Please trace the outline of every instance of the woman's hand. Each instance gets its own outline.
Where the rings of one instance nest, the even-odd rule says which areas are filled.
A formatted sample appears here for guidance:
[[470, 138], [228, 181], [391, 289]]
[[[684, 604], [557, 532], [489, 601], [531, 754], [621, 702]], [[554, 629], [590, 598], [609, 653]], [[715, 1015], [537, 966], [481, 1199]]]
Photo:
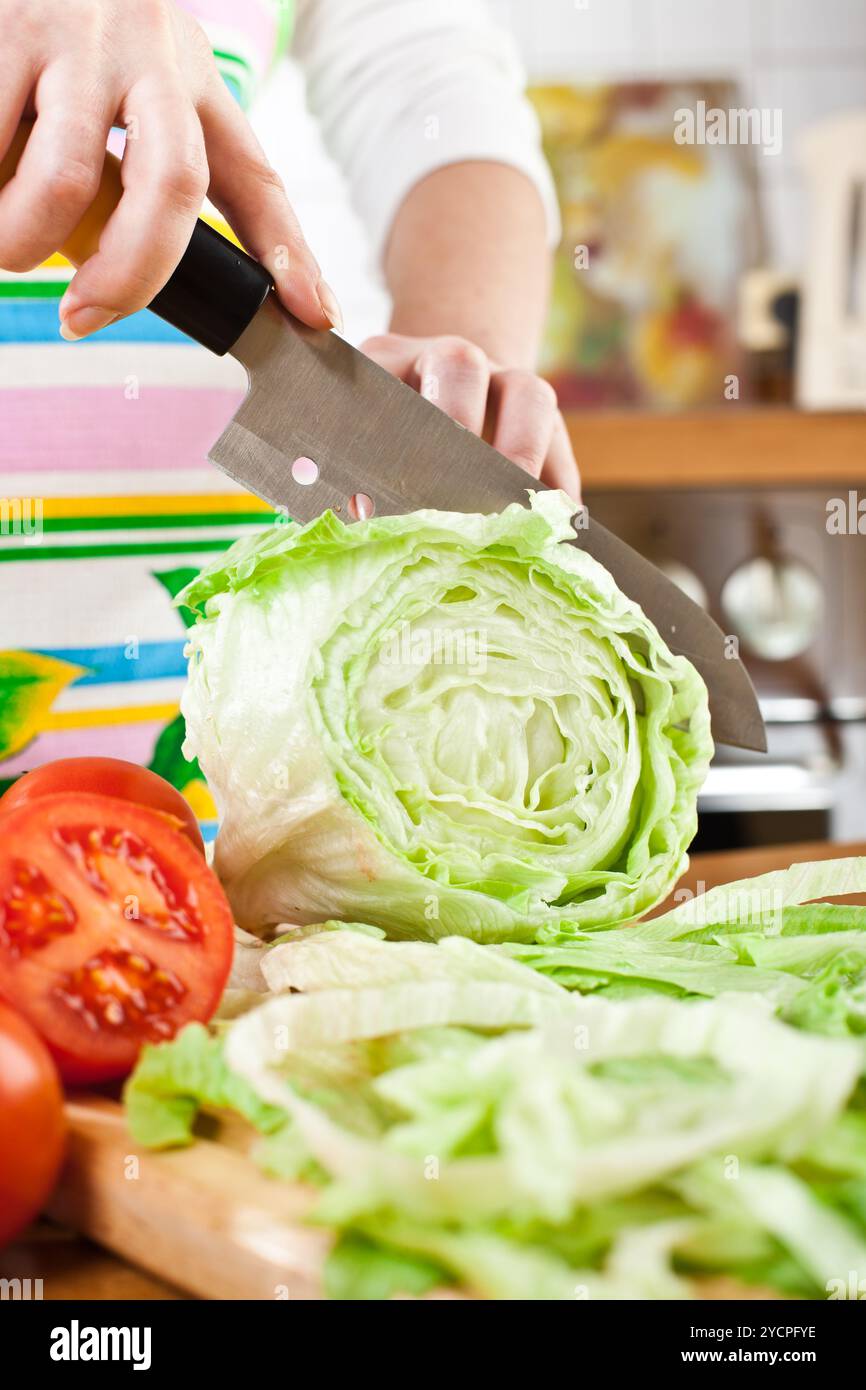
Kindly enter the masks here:
[[78, 338], [148, 304], [168, 280], [185, 251], [206, 193], [221, 210], [251, 253], [268, 267], [286, 308], [312, 327], [340, 326], [339, 309], [307, 244], [279, 180], [217, 70], [207, 38], [195, 21], [168, 0], [0, 0], [0, 32], [3, 36], [3, 80], [0, 86], [0, 156], [6, 151], [23, 116], [37, 118], [14, 177], [0, 193], [0, 267], [17, 272], [31, 269], [61, 246], [80, 221], [97, 192], [109, 129], [116, 124], [127, 128], [122, 167], [124, 193], [101, 238], [98, 252], [78, 269], [60, 304], [61, 333]]
[[461, 425], [488, 440], [494, 447], [534, 476], [580, 500], [580, 478], [564, 420], [559, 410], [553, 387], [530, 370], [500, 368], [478, 347], [463, 338], [453, 336], [413, 337], [391, 333], [370, 338], [362, 346], [362, 351], [432, 401]]

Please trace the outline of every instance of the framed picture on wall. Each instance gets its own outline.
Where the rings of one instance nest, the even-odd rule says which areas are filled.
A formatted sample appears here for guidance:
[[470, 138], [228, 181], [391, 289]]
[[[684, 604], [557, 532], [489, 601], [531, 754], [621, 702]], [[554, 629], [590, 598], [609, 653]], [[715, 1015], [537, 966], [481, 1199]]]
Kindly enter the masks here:
[[564, 236], [556, 255], [552, 303], [543, 346], [542, 370], [557, 388], [563, 408], [622, 407], [667, 410], [688, 409], [749, 395], [744, 363], [736, 343], [737, 294], [741, 276], [760, 256], [761, 232], [752, 148], [729, 139], [734, 132], [712, 117], [739, 109], [738, 89], [732, 82], [690, 81], [535, 87], [529, 91], [541, 121], [545, 147], [559, 195]]

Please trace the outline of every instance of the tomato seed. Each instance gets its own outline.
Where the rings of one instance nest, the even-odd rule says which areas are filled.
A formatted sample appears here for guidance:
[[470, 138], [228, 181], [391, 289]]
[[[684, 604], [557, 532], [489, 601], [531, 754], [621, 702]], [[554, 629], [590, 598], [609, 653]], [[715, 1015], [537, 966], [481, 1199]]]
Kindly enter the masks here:
[[73, 905], [51, 886], [44, 874], [37, 867], [18, 860], [12, 865], [15, 885], [5, 899], [0, 899], [0, 941], [16, 958], [25, 952], [41, 949], [60, 936], [68, 934], [74, 930], [78, 919]]
[[[116, 872], [112, 870], [112, 863], [118, 862], [133, 875], [127, 896], [151, 902], [155, 891], [162, 905], [136, 911], [135, 920], [139, 925], [178, 940], [201, 940], [204, 934], [193, 893], [185, 877], [161, 864], [145, 841], [131, 831], [105, 827], [84, 827], [72, 825], [54, 830], [54, 839], [66, 852], [92, 887], [104, 897], [116, 896]], [[135, 878], [144, 879], [150, 891], [137, 894]]]
[[157, 969], [145, 956], [120, 949], [107, 949], [64, 976], [55, 991], [56, 995], [94, 1031], [105, 1028], [115, 1032], [144, 1030], [150, 1037], [162, 1037], [174, 1031], [166, 1015], [179, 1004], [186, 993], [185, 987], [173, 973]]

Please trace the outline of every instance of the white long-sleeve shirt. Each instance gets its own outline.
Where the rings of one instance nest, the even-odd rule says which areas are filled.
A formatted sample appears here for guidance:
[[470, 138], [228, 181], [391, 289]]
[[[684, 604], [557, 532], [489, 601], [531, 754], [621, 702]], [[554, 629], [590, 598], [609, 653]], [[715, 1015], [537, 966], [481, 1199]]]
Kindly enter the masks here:
[[375, 255], [381, 253], [396, 211], [413, 185], [437, 168], [471, 159], [502, 162], [523, 171], [536, 185], [546, 208], [552, 242], [558, 235], [557, 203], [550, 174], [541, 151], [537, 118], [524, 93], [525, 75], [512, 37], [496, 23], [485, 0], [299, 0], [292, 52], [305, 74], [308, 105], [320, 124], [325, 144], [346, 176], [354, 204], [367, 228]]
[[[379, 259], [395, 214], [410, 188], [429, 172], [455, 162], [490, 159], [521, 169], [536, 185], [547, 209], [551, 241], [559, 234], [557, 204], [551, 178], [541, 151], [538, 123], [524, 92], [524, 73], [514, 40], [496, 21], [487, 0], [177, 0], [198, 19], [209, 36], [223, 76], [244, 106], [287, 46], [305, 78], [308, 107], [318, 123], [326, 147], [347, 180], [352, 201], [366, 227], [374, 255]], [[282, 146], [292, 138], [292, 130], [280, 133]]]

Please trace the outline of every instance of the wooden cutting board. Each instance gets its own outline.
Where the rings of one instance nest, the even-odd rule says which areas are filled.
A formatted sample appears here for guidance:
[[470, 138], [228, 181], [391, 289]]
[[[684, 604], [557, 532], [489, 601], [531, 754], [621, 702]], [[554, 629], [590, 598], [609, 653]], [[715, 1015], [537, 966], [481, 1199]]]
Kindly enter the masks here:
[[[187, 1294], [212, 1299], [321, 1299], [321, 1270], [331, 1237], [305, 1221], [316, 1195], [303, 1186], [267, 1179], [245, 1155], [249, 1132], [242, 1126], [224, 1125], [215, 1139], [203, 1138], [190, 1148], [160, 1153], [138, 1149], [129, 1138], [120, 1104], [104, 1097], [81, 1095], [69, 1099], [70, 1146], [67, 1164], [48, 1212], [62, 1227], [40, 1224], [28, 1238], [0, 1252], [0, 1277], [42, 1277], [47, 1268], [46, 1298], [174, 1298]], [[788, 866], [791, 862], [866, 853], [866, 844], [820, 845], [778, 847], [695, 857], [681, 886], [714, 885]], [[746, 1290], [728, 1280], [705, 1280], [697, 1288], [702, 1298], [777, 1297], [769, 1290]], [[89, 1241], [69, 1237], [68, 1230], [82, 1233]], [[115, 1253], [112, 1260], [90, 1242]]]
[[266, 1178], [246, 1155], [246, 1135], [240, 1127], [224, 1126], [213, 1139], [201, 1139], [188, 1148], [158, 1153], [139, 1148], [131, 1141], [119, 1103], [102, 1097], [84, 1095], [71, 1098], [66, 1106], [70, 1130], [69, 1152], [64, 1172], [48, 1211], [52, 1217], [146, 1270], [199, 1297], [215, 1299], [321, 1299], [321, 1269], [330, 1241], [327, 1233], [303, 1222], [317, 1196], [310, 1188]]

